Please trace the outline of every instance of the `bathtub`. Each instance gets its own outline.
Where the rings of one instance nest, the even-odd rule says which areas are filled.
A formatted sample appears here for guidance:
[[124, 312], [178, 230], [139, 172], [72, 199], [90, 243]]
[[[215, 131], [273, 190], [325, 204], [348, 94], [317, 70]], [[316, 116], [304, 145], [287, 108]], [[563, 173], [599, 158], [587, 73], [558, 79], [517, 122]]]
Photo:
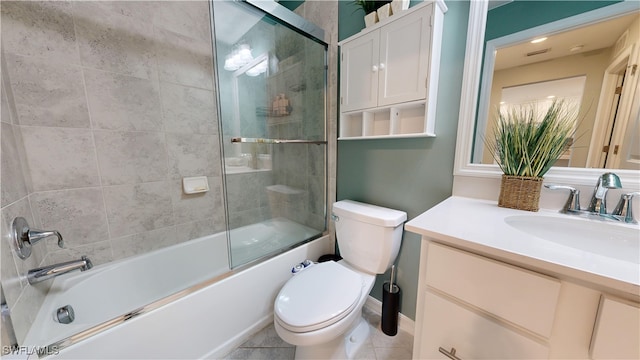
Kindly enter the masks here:
[[[212, 316], [224, 316], [235, 310], [240, 318], [251, 310], [238, 308], [237, 297], [247, 296], [241, 292], [263, 287], [264, 292], [253, 297], [258, 301], [270, 302], [286, 279], [292, 265], [306, 258], [314, 258], [328, 251], [326, 237], [306, 244], [244, 270], [229, 271], [226, 231], [144, 254], [98, 266], [88, 271], [69, 274], [56, 278], [25, 339], [25, 346], [35, 348], [53, 345], [52, 355], [61, 350], [68, 356], [82, 358], [118, 358], [147, 357], [163, 345], [174, 344], [173, 353], [165, 350], [151, 357], [158, 358], [183, 358], [187, 356], [177, 343], [175, 331], [188, 332], [204, 325], [196, 323], [204, 319], [201, 315], [212, 312]], [[285, 219], [274, 219], [230, 231], [232, 248], [240, 253], [240, 259], [248, 260], [257, 257], [256, 252], [289, 245], [295, 236], [313, 236], [312, 229]], [[253, 327], [247, 324], [226, 334], [215, 341], [211, 339], [193, 348], [195, 358], [215, 352], [223, 352], [237, 345], [232, 341]], [[53, 320], [56, 309], [69, 304], [75, 309], [75, 320], [70, 324], [61, 324]], [[183, 313], [180, 320], [193, 317], [195, 323], [174, 325], [165, 314], [179, 308]], [[145, 327], [147, 322], [159, 322], [150, 328], [128, 335], [115, 343], [109, 340], [130, 328]], [[272, 312], [267, 311], [249, 317], [255, 326], [261, 325]], [[155, 337], [147, 342], [138, 340], [146, 339], [144, 334], [159, 330], [167, 338]], [[268, 272], [263, 267], [270, 267], [273, 278], [263, 278]], [[96, 346], [109, 350], [95, 353]], [[219, 326], [227, 328], [229, 323], [221, 322]], [[198, 306], [184, 305], [195, 302]]]

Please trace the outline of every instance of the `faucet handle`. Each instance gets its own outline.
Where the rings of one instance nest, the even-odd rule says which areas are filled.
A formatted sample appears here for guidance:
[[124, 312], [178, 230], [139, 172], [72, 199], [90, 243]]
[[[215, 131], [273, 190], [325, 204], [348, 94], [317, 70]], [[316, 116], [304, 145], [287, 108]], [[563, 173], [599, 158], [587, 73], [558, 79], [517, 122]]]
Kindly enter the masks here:
[[562, 213], [581, 211], [580, 202], [579, 196], [581, 191], [573, 187], [564, 185], [546, 184], [545, 183], [545, 187], [551, 190], [569, 190], [570, 192], [569, 196], [566, 202], [560, 211]]
[[63, 249], [64, 245], [64, 241], [62, 235], [56, 230], [46, 231], [31, 229], [27, 221], [22, 217], [17, 217], [12, 221], [11, 230], [12, 241], [15, 250], [18, 257], [24, 260], [31, 255], [31, 247], [45, 238], [52, 236], [56, 236], [58, 240], [58, 246]]
[[621, 220], [627, 223], [637, 224], [637, 221], [633, 218], [632, 207], [632, 198], [636, 195], [640, 195], [640, 192], [633, 192], [627, 193], [621, 195], [620, 199], [617, 205], [613, 211], [612, 215], [620, 217]]

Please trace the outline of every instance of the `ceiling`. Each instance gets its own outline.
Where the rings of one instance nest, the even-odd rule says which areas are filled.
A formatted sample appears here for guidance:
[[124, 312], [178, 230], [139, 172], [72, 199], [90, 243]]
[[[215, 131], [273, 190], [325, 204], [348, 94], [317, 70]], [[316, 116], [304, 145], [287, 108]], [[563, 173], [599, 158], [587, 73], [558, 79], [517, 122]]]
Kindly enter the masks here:
[[[560, 33], [543, 35], [548, 39], [538, 44], [533, 44], [529, 41], [497, 50], [494, 70], [499, 70], [534, 63], [571, 55], [588, 52], [605, 48], [611, 47], [634, 21], [640, 17], [640, 12], [634, 13]], [[527, 56], [528, 53], [533, 53], [545, 50], [549, 49], [545, 52], [537, 55]], [[571, 51], [575, 46], [583, 46], [577, 50]]]

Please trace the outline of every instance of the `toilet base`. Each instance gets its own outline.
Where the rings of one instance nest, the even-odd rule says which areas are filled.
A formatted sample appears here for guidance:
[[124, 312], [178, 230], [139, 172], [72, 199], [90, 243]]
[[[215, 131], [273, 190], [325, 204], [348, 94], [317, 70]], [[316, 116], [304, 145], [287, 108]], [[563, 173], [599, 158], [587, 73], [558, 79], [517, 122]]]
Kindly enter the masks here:
[[329, 342], [316, 345], [306, 346], [297, 346], [295, 352], [295, 360], [320, 359], [353, 359], [367, 339], [370, 332], [369, 324], [361, 316], [358, 322], [356, 321], [355, 326], [344, 334]]

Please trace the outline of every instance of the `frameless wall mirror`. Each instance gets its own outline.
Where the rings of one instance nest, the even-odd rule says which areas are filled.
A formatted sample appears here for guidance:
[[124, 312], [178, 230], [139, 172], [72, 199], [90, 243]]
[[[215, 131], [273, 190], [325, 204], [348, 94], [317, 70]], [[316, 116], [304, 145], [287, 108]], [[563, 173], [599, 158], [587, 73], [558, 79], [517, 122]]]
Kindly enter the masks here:
[[[622, 170], [623, 176], [630, 176], [637, 184], [640, 165], [640, 92], [639, 87], [640, 69], [640, 7], [633, 1], [599, 3], [598, 8], [584, 9], [594, 5], [589, 2], [563, 2], [565, 7], [578, 7], [570, 15], [532, 24], [530, 11], [505, 11], [510, 5], [514, 8], [556, 6], [550, 2], [528, 2], [514, 1], [490, 9], [493, 2], [471, 2], [465, 75], [462, 98], [456, 170], [458, 175], [470, 174], [484, 176], [500, 173], [485, 148], [485, 140], [493, 135], [493, 124], [500, 108], [522, 103], [536, 103], [541, 108], [555, 99], [563, 99], [577, 104], [579, 110], [575, 135], [567, 151], [547, 176], [564, 178], [581, 177], [592, 178], [604, 168]], [[506, 12], [513, 18], [505, 19]], [[528, 27], [521, 25], [528, 22], [532, 25]]]

